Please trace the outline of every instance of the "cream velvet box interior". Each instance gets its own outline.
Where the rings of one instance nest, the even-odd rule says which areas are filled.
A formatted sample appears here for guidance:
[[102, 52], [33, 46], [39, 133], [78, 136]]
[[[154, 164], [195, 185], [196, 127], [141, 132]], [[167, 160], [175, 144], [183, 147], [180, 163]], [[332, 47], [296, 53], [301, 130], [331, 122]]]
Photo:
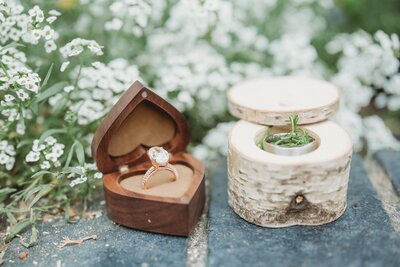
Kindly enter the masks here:
[[[232, 129], [229, 136], [228, 173], [228, 197], [229, 204], [236, 213], [249, 222], [266, 227], [282, 227], [294, 225], [319, 225], [334, 221], [342, 215], [346, 207], [347, 190], [352, 152], [352, 145], [351, 138], [345, 130], [335, 123], [327, 119], [335, 113], [339, 103], [339, 90], [331, 84], [320, 80], [296, 77], [278, 77], [257, 79], [239, 83], [228, 91], [229, 109], [232, 114], [241, 119]], [[316, 149], [306, 154], [295, 156], [289, 156], [279, 155], [264, 151], [257, 145], [265, 135], [266, 131], [273, 132], [284, 132], [289, 130], [289, 115], [299, 114], [299, 124], [310, 133], [317, 143]]]

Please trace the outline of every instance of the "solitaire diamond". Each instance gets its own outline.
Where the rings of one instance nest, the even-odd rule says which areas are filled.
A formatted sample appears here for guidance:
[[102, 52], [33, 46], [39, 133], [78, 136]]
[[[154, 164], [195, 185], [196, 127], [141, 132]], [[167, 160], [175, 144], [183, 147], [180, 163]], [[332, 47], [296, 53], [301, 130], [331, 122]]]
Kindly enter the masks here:
[[169, 159], [169, 153], [164, 149], [160, 147], [153, 147], [149, 149], [148, 154], [152, 160], [154, 160], [157, 164], [161, 165], [165, 165], [168, 163]]

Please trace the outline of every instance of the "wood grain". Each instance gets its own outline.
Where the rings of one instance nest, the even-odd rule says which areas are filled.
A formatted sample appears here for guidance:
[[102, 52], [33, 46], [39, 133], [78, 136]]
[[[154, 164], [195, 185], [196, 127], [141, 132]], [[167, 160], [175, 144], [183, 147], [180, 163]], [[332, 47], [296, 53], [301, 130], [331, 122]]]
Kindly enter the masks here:
[[[155, 106], [160, 110], [173, 119], [176, 127], [175, 134], [172, 139], [161, 146], [173, 154], [179, 152], [184, 151], [189, 142], [190, 136], [188, 126], [183, 115], [170, 104], [151, 90], [142, 85], [139, 81], [136, 81], [119, 100], [104, 119], [102, 123], [98, 128], [95, 133], [92, 144], [92, 152], [98, 167], [101, 172], [106, 173], [117, 171], [120, 166], [125, 165], [133, 165], [148, 160], [146, 153], [148, 147], [141, 145], [135, 148], [130, 152], [126, 154], [118, 156], [111, 156], [109, 152], [109, 145], [112, 138], [118, 131], [124, 122], [135, 109], [144, 101], [150, 103]], [[149, 135], [158, 133], [149, 132], [149, 129], [143, 128], [142, 131]], [[152, 118], [146, 118], [151, 120]]]
[[[109, 217], [117, 223], [131, 228], [158, 233], [182, 236], [188, 236], [194, 226], [197, 222], [204, 206], [205, 198], [205, 190], [204, 167], [202, 163], [189, 154], [184, 153], [190, 138], [188, 126], [182, 114], [166, 101], [140, 83], [136, 81], [120, 99], [107, 115], [95, 133], [92, 144], [92, 151], [99, 170], [104, 173], [103, 181], [106, 204]], [[138, 174], [144, 174], [151, 164], [146, 153], [149, 147], [155, 145], [161, 146], [172, 154], [170, 162], [174, 164], [182, 164], [192, 169], [189, 186], [184, 194], [178, 197], [167, 197], [155, 194], [141, 194], [130, 191], [122, 187], [120, 182], [127, 177]]]
[[333, 116], [337, 109], [339, 104], [340, 92], [333, 84], [320, 80], [302, 77], [288, 76], [284, 77], [270, 77], [254, 79], [241, 82], [232, 87], [227, 93], [229, 110], [232, 115], [238, 118], [259, 124], [266, 125], [286, 125], [290, 124], [289, 115], [297, 114], [300, 117], [299, 124], [309, 124], [323, 121]]
[[185, 164], [193, 169], [193, 182], [188, 189], [185, 194], [177, 198], [171, 197], [160, 197], [135, 193], [125, 189], [120, 184], [120, 180], [135, 173], [144, 173], [150, 166], [147, 162], [129, 168], [128, 172], [123, 174], [116, 172], [111, 173], [104, 176], [103, 182], [108, 214], [111, 219], [120, 224], [132, 228], [152, 232], [182, 236], [188, 236], [191, 231], [197, 222], [204, 206], [205, 198], [205, 190], [204, 167], [201, 163], [190, 155], [182, 153], [173, 156], [171, 160], [171, 164], [178, 163]]

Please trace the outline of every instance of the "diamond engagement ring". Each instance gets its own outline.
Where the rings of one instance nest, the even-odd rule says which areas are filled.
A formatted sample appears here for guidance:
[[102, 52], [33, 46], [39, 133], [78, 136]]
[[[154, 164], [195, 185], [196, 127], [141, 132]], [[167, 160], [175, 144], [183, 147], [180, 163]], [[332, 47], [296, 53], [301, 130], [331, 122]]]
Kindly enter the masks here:
[[178, 173], [175, 167], [174, 167], [170, 164], [169, 163], [169, 156], [170, 158], [168, 151], [167, 151], [161, 147], [151, 147], [148, 151], [147, 153], [149, 158], [150, 158], [152, 165], [147, 171], [144, 176], [142, 182], [143, 189], [148, 189], [148, 187], [147, 183], [151, 176], [155, 174], [158, 171], [163, 170], [167, 170], [173, 173], [174, 175], [174, 180], [175, 182], [178, 178]]

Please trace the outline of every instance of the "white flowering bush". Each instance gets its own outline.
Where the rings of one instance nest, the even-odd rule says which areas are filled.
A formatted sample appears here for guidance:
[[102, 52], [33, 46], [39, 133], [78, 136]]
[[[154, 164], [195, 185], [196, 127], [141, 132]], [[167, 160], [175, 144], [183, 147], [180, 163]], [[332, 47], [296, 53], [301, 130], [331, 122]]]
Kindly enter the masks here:
[[286, 75], [304, 75], [329, 80], [341, 89], [343, 99], [335, 120], [349, 130], [353, 138], [356, 150], [372, 152], [384, 148], [400, 148], [399, 142], [392, 132], [400, 122], [400, 46], [398, 34], [381, 31], [369, 33], [360, 26], [358, 31], [338, 34], [330, 30], [339, 7], [331, 0], [266, 0], [188, 0], [176, 1], [116, 0], [81, 1], [73, 0], [43, 1], [0, 0], [0, 216], [7, 218], [9, 228], [6, 240], [10, 240], [27, 227], [32, 226], [32, 238], [26, 246], [35, 245], [37, 237], [36, 223], [44, 214], [64, 212], [68, 219], [69, 209], [82, 201], [90, 200], [92, 191], [100, 184], [102, 174], [98, 172], [91, 156], [90, 145], [93, 134], [101, 120], [123, 93], [137, 79], [143, 81], [172, 103], [187, 117], [192, 133], [191, 151], [202, 160], [212, 159], [225, 154], [227, 135], [234, 119], [228, 114], [225, 92], [235, 82], [259, 76]]

